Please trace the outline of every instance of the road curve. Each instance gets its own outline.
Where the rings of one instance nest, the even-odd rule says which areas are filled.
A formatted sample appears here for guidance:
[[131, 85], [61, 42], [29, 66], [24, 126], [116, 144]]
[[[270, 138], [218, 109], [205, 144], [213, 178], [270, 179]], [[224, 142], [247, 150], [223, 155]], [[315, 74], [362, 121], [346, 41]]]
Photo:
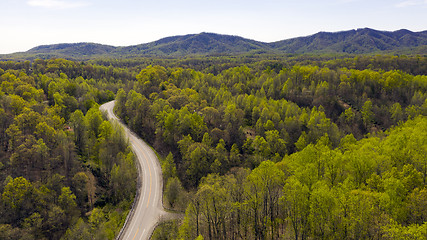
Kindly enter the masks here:
[[117, 239], [136, 240], [149, 239], [156, 225], [161, 218], [161, 217], [166, 215], [162, 203], [162, 174], [160, 164], [155, 153], [154, 153], [152, 149], [125, 125], [121, 122], [113, 112], [115, 101], [111, 101], [100, 106], [100, 111], [106, 111], [109, 120], [118, 122], [124, 129], [129, 139], [129, 142], [135, 154], [138, 166], [138, 184], [137, 195], [135, 199], [133, 207], [120, 234]]

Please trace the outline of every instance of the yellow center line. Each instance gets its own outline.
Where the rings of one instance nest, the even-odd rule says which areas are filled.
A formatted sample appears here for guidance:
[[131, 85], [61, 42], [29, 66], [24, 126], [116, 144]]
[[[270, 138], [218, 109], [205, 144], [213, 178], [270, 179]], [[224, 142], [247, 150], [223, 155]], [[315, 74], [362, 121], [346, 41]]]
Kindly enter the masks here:
[[142, 152], [146, 160], [149, 171], [150, 177], [150, 187], [148, 199], [147, 204], [147, 208], [149, 205], [151, 195], [152, 187], [152, 176], [151, 169], [149, 164], [148, 159], [146, 155], [144, 149]]
[[139, 227], [137, 230], [137, 231], [134, 236], [132, 240], [134, 240], [139, 231]]

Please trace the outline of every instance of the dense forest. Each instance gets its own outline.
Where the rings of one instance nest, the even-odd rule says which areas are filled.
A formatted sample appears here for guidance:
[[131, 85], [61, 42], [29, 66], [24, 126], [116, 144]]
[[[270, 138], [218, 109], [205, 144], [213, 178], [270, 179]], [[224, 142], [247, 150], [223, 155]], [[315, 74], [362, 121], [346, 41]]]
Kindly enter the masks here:
[[427, 57], [365, 56], [342, 58], [323, 56], [253, 56], [237, 57], [105, 59], [80, 62], [58, 59], [17, 62], [0, 62], [0, 178], [0, 239], [113, 239], [120, 229], [135, 196], [136, 172], [131, 151], [121, 129], [105, 120], [98, 109], [99, 104], [116, 99], [115, 113], [132, 129], [160, 153], [164, 182], [164, 205], [172, 210], [186, 212], [183, 219], [165, 223], [154, 232], [152, 239], [426, 239], [427, 230]]
[[[90, 71], [79, 64], [62, 60], [19, 63], [9, 62], [0, 62], [0, 179], [0, 239], [114, 239], [121, 228], [132, 203], [136, 188], [136, 171], [133, 160], [133, 154], [128, 145], [121, 128], [105, 120], [97, 104], [113, 99], [116, 83], [105, 79], [106, 76], [113, 76], [113, 72], [94, 73], [105, 70], [100, 68]], [[59, 65], [66, 68], [59, 71]], [[80, 72], [74, 72], [77, 68]]]
[[[190, 69], [148, 66], [136, 76], [137, 80], [129, 91], [119, 90], [116, 96], [116, 113], [135, 131], [165, 155], [170, 153], [163, 162], [166, 204], [179, 210], [186, 206], [186, 216], [181, 226], [167, 226], [155, 234], [160, 238], [193, 239], [200, 235], [208, 239], [277, 239], [281, 238], [324, 239], [393, 239], [408, 236], [423, 239], [427, 233], [425, 199], [426, 173], [426, 124], [427, 104], [426, 100], [427, 78], [425, 74], [413, 75], [416, 64], [393, 69], [389, 67], [390, 58], [367, 60], [366, 68], [354, 66], [357, 59], [335, 60], [323, 62], [322, 66], [301, 63], [279, 69], [275, 65], [263, 67], [243, 65], [229, 68], [216, 75]], [[420, 58], [411, 61], [425, 61]]]

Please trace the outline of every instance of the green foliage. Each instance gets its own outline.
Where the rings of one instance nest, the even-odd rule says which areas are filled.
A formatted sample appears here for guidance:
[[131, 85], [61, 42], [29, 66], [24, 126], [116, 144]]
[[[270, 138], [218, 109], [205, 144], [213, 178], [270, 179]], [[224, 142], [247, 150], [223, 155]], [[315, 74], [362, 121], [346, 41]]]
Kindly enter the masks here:
[[73, 228], [69, 228], [61, 239], [66, 240], [82, 240], [91, 238], [90, 231], [87, 225], [84, 221], [83, 219], [79, 218], [79, 219]]
[[28, 207], [30, 206], [26, 206], [33, 188], [30, 182], [28, 182], [25, 178], [21, 177], [14, 179], [7, 184], [3, 190], [2, 199], [5, 205], [13, 210], [17, 210], [18, 211], [22, 208]]
[[[203, 236], [214, 238], [228, 237], [234, 234], [241, 234], [242, 238], [277, 238], [279, 234], [288, 234], [297, 239], [315, 238], [324, 239], [370, 239], [381, 236], [387, 239], [422, 239], [426, 236], [424, 231], [425, 219], [425, 199], [427, 195], [423, 180], [423, 173], [411, 164], [418, 155], [407, 155], [403, 162], [390, 148], [412, 148], [408, 152], [420, 151], [425, 144], [415, 146], [411, 144], [410, 134], [414, 131], [420, 133], [427, 123], [426, 117], [420, 116], [388, 131], [380, 138], [372, 136], [357, 142], [351, 135], [342, 140], [341, 148], [332, 149], [327, 137], [321, 138], [315, 145], [310, 144], [301, 151], [285, 157], [282, 162], [275, 164], [270, 161], [264, 161], [257, 167], [242, 177], [236, 170], [225, 176], [209, 175], [201, 181], [194, 201], [187, 210], [185, 220], [179, 231], [190, 231], [188, 227], [191, 221], [198, 226], [199, 232]], [[214, 232], [218, 228], [226, 228], [226, 232]], [[187, 235], [186, 239], [193, 239], [195, 235]], [[280, 232], [281, 227], [288, 228], [285, 232]], [[404, 141], [400, 141], [403, 135], [407, 136]], [[244, 192], [239, 191], [242, 185]], [[239, 182], [238, 187], [233, 186]]]
[[[80, 74], [85, 71], [82, 65], [66, 60], [55, 60], [43, 61], [34, 61], [32, 72], [24, 63], [23, 68], [3, 70], [0, 79], [0, 175], [1, 181], [0, 188], [1, 238], [8, 239], [84, 239], [96, 235], [101, 239], [113, 239], [120, 229], [134, 195], [136, 186], [136, 170], [133, 163], [133, 157], [120, 129], [104, 120], [96, 102], [100, 103], [113, 98], [109, 89], [117, 89], [115, 81], [97, 80], [85, 80]], [[108, 204], [116, 204], [113, 210], [109, 210], [107, 216], [94, 227], [96, 231], [89, 228], [87, 217], [95, 205], [106, 211]], [[115, 176], [111, 170], [114, 165], [117, 169]]]
[[395, 221], [391, 220], [389, 224], [383, 227], [384, 235], [384, 239], [396, 239], [400, 240], [407, 239], [425, 239], [427, 236], [427, 223], [425, 223], [421, 225], [416, 224], [410, 225], [405, 227], [400, 225]]
[[91, 62], [74, 62], [62, 59], [38, 60], [31, 62], [0, 62], [0, 214], [0, 239], [78, 239], [91, 237], [97, 239], [113, 239], [118, 232], [132, 203], [136, 186], [136, 172], [132, 154], [121, 128], [104, 120], [97, 105], [116, 97], [115, 113], [166, 158], [161, 163], [164, 175], [165, 203], [176, 210], [187, 209], [182, 225], [172, 224], [168, 232], [160, 233], [159, 238], [190, 239], [200, 238], [219, 239], [278, 239], [282, 237], [300, 239], [337, 239], [422, 238], [426, 219], [426, 185], [427, 173], [426, 135], [427, 95], [425, 57], [365, 56], [330, 60], [326, 57], [290, 56], [283, 57], [251, 55], [240, 58], [226, 57], [159, 59], [96, 60]]
[[158, 225], [154, 231], [151, 237], [151, 239], [156, 240], [163, 240], [174, 239], [178, 239], [177, 232], [178, 234], [178, 227], [179, 225], [177, 221], [167, 221], [169, 222], [164, 222]]
[[[389, 218], [404, 224], [424, 217], [408, 210], [408, 206], [415, 207], [423, 197], [422, 193], [410, 195], [425, 182], [423, 124], [426, 86], [423, 75], [414, 76], [410, 70], [397, 70], [392, 60], [403, 61], [399, 58], [363, 57], [305, 64], [282, 66], [273, 70], [268, 61], [264, 67], [250, 63], [212, 74], [174, 67], [150, 66], [142, 70], [132, 90], [119, 92], [117, 99], [117, 112], [161, 153], [169, 154], [162, 166], [165, 176], [165, 193], [173, 200], [176, 195], [177, 176], [187, 190], [198, 190], [188, 206], [179, 238], [193, 239], [200, 235], [206, 238], [233, 238], [252, 239], [277, 238], [283, 234], [297, 238], [346, 239], [373, 238], [382, 234], [381, 229]], [[418, 136], [411, 134], [411, 127], [403, 131], [407, 134], [397, 137], [400, 126], [414, 124], [413, 119], [417, 122]], [[361, 67], [368, 62], [372, 63], [371, 68]], [[242, 178], [241, 171], [251, 172]], [[241, 189], [235, 188], [237, 181]], [[390, 132], [380, 132], [392, 128]], [[410, 206], [408, 197], [412, 196]]]
[[296, 178], [291, 177], [287, 179], [283, 189], [283, 194], [280, 199], [280, 203], [284, 207], [288, 214], [288, 217], [292, 227], [295, 239], [297, 239], [301, 236], [305, 236], [309, 229], [309, 223], [310, 197], [310, 192], [307, 186], [300, 183]]
[[169, 206], [172, 208], [176, 208], [176, 205], [179, 205], [183, 194], [184, 189], [183, 188], [180, 181], [177, 177], [173, 177], [168, 179], [164, 192], [165, 197]]

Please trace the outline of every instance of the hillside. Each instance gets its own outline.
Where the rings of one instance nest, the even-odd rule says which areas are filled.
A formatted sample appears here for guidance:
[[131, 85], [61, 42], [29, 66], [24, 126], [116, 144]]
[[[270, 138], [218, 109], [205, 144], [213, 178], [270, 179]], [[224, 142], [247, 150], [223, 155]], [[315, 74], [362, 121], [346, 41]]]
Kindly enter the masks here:
[[145, 44], [120, 48], [115, 51], [115, 53], [123, 55], [165, 55], [172, 56], [193, 55], [238, 54], [247, 53], [253, 51], [263, 51], [270, 50], [268, 44], [251, 40], [236, 36], [215, 34], [213, 33], [202, 33], [198, 34], [194, 34], [164, 38], [154, 42]]
[[80, 43], [47, 45], [35, 47], [25, 52], [6, 55], [0, 55], [0, 59], [27, 59], [59, 57], [73, 59], [87, 59], [101, 56], [108, 57], [166, 56], [173, 57], [193, 55], [236, 55], [252, 53], [291, 54], [320, 54], [324, 53], [335, 54], [366, 54], [389, 53], [418, 54], [427, 54], [427, 31], [419, 32], [413, 32], [404, 29], [392, 32], [364, 28], [355, 30], [336, 32], [320, 32], [311, 36], [301, 37], [269, 43], [265, 43], [236, 36], [211, 33], [205, 33], [168, 37], [153, 42], [131, 46], [117, 47], [93, 43]]
[[374, 30], [369, 28], [360, 29], [333, 33], [327, 32], [322, 32], [309, 36], [280, 41], [270, 44], [271, 47], [281, 52], [292, 53], [311, 53], [315, 52], [328, 53], [349, 53], [362, 54], [388, 51], [389, 52], [407, 49], [408, 48], [414, 48], [427, 45], [427, 31], [421, 32], [413, 32], [404, 29], [392, 32]]
[[80, 57], [91, 56], [111, 54], [112, 51], [116, 49], [116, 47], [106, 45], [91, 43], [74, 43], [70, 44], [64, 44], [44, 45], [33, 48], [27, 51], [27, 53], [32, 54], [50, 54], [62, 56], [76, 57]]

